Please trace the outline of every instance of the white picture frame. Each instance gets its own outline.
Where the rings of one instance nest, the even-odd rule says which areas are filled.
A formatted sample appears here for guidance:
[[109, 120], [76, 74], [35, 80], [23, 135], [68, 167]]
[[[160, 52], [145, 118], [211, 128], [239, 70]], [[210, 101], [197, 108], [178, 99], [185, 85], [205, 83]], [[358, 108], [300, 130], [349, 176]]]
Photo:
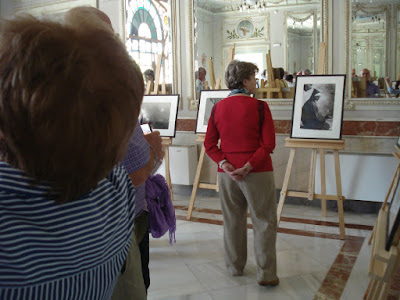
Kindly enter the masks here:
[[344, 98], [344, 92], [346, 75], [306, 75], [304, 76], [297, 76], [296, 83], [292, 115], [291, 138], [320, 139], [341, 139], [343, 118]]
[[139, 118], [141, 124], [149, 124], [154, 131], [159, 131], [162, 137], [175, 137], [176, 129], [176, 123], [178, 110], [179, 100], [179, 95], [144, 95]]
[[221, 100], [227, 97], [231, 91], [229, 90], [202, 90], [200, 93], [198, 109], [197, 116], [195, 133], [199, 133], [203, 134], [207, 132], [208, 121], [210, 117], [211, 113], [212, 107]]

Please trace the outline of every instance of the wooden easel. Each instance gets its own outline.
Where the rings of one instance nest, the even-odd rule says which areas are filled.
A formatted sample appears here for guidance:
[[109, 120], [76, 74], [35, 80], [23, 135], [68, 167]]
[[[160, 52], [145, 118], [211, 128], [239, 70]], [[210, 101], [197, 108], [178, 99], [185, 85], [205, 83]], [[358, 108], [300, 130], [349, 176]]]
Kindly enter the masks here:
[[[164, 154], [165, 170], [165, 178], [169, 188], [170, 189], [171, 199], [173, 202], [173, 191], [171, 181], [170, 170], [169, 151], [169, 147], [172, 143], [172, 138], [170, 137], [162, 137], [162, 145], [164, 150], [165, 156]], [[160, 53], [158, 56], [155, 75], [155, 79], [154, 88], [152, 92], [151, 91], [150, 94], [155, 95], [160, 95], [158, 94], [164, 95], [166, 94], [166, 90], [165, 81], [163, 81], [161, 92], [158, 90], [161, 68], [162, 56]], [[150, 87], [151, 81], [148, 81], [147, 83], [146, 90], [146, 94], [150, 91]]]
[[[397, 182], [398, 178], [399, 175], [400, 177], [400, 150], [398, 146], [396, 144], [395, 148], [395, 152], [392, 153], [394, 156], [398, 161], [397, 167], [394, 174], [391, 184], [385, 198], [383, 203], [381, 209], [386, 207], [387, 206], [387, 202], [392, 192], [392, 190], [394, 187], [395, 182]], [[370, 245], [373, 239], [375, 230], [373, 230], [369, 240], [368, 243]], [[377, 226], [376, 224], [374, 228]]]
[[203, 166], [205, 155], [206, 155], [204, 146], [205, 134], [198, 134], [197, 137], [196, 141], [201, 142], [202, 144], [200, 155], [198, 163], [195, 177], [191, 196], [189, 204], [188, 213], [186, 219], [190, 221], [194, 207], [194, 204], [197, 193], [198, 188], [211, 189], [212, 189], [218, 192], [219, 191], [218, 180], [215, 184], [207, 183], [201, 183], [200, 181], [200, 177]]
[[162, 54], [158, 54], [157, 58], [157, 62], [155, 74], [155, 78], [154, 85], [152, 81], [147, 81], [146, 85], [145, 94], [148, 95], [166, 94], [166, 84], [164, 79], [161, 85], [161, 94], [159, 91], [159, 85], [161, 68], [162, 60]]
[[210, 75], [210, 79], [211, 89], [216, 89], [214, 90], [221, 89], [221, 78], [217, 78], [219, 79], [215, 80], [214, 66], [213, 62], [213, 58], [211, 56], [208, 61], [208, 71]]
[[[383, 205], [378, 215], [376, 226], [374, 228], [374, 242], [373, 244], [370, 262], [369, 274], [371, 278], [363, 299], [369, 300], [376, 299], [382, 300], [387, 299], [387, 295], [392, 279], [398, 268], [400, 261], [400, 246], [399, 242], [400, 234], [400, 228], [398, 228], [393, 240], [391, 248], [387, 252], [385, 248], [387, 232], [387, 223], [388, 207], [387, 205]], [[392, 187], [388, 190], [390, 191]]]
[[[286, 196], [293, 196], [302, 198], [306, 198], [310, 201], [314, 199], [321, 199], [322, 216], [326, 216], [326, 200], [337, 200], [338, 206], [340, 237], [341, 239], [345, 239], [345, 231], [343, 205], [344, 198], [342, 195], [342, 191], [340, 170], [339, 151], [344, 149], [344, 140], [313, 140], [286, 138], [286, 142], [285, 146], [291, 148], [287, 167], [284, 179], [277, 210], [278, 224], [279, 225], [284, 203]], [[312, 149], [311, 158], [311, 162], [309, 179], [308, 192], [288, 191], [288, 186], [297, 147], [298, 148], [303, 148]], [[325, 162], [325, 150], [334, 150], [334, 156], [336, 185], [337, 195], [326, 195]], [[321, 194], [315, 194], [315, 175], [317, 151], [319, 152], [320, 156], [321, 189]]]
[[173, 194], [173, 190], [171, 182], [170, 170], [169, 151], [169, 145], [173, 144], [172, 143], [172, 138], [168, 137], [162, 137], [162, 145], [164, 149], [165, 155], [164, 154], [165, 168], [165, 178], [167, 183], [170, 190], [171, 198], [172, 201], [174, 201]]
[[[269, 86], [265, 87], [264, 86], [264, 82], [262, 79], [261, 83], [260, 88], [257, 89], [256, 94], [257, 94], [259, 98], [269, 98], [267, 99], [273, 98], [275, 92], [278, 95], [277, 98], [283, 98], [282, 89], [279, 79], [275, 79], [273, 71], [271, 56], [269, 49], [266, 55], [267, 72], [268, 76], [268, 82]], [[266, 94], [266, 97], [264, 97], [264, 94]]]
[[[210, 189], [214, 190], [218, 192], [219, 191], [218, 178], [216, 184], [205, 183], [201, 183], [200, 180], [201, 173], [203, 166], [205, 154], [204, 139], [205, 141], [205, 134], [197, 134], [197, 138], [196, 141], [202, 143], [200, 154], [193, 186], [192, 192], [189, 204], [188, 211], [186, 219], [190, 221], [194, 207], [194, 204], [197, 193], [198, 188]], [[228, 64], [233, 60], [235, 51], [235, 43], [229, 50]]]

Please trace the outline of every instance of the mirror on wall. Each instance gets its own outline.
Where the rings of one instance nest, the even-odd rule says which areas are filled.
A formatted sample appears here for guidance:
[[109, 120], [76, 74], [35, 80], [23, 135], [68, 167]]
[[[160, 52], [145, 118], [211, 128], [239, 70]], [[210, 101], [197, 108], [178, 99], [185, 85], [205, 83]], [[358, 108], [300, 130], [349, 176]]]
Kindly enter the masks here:
[[304, 12], [298, 12], [294, 13], [290, 12], [285, 13], [286, 40], [285, 44], [286, 50], [286, 69], [289, 73], [293, 74], [306, 71], [306, 73], [310, 72], [313, 74], [317, 72], [316, 63], [318, 60], [318, 54], [319, 44], [321, 40], [321, 14], [319, 10], [311, 10]]
[[[200, 90], [198, 81], [204, 81], [200, 88], [214, 88], [210, 85], [212, 69], [216, 80], [221, 79], [221, 88], [225, 88], [224, 79], [224, 74], [228, 61], [230, 47], [235, 47], [235, 59], [253, 62], [259, 67], [260, 71], [257, 77], [261, 78], [261, 73], [266, 67], [266, 54], [271, 51], [272, 64], [274, 68], [284, 68], [286, 72], [294, 73], [304, 68], [313, 72], [316, 67], [318, 47], [321, 36], [323, 24], [321, 16], [322, 6], [328, 0], [290, 0], [280, 1], [248, 0], [244, 1], [236, 0], [193, 0], [193, 91], [193, 99], [199, 99], [195, 92]], [[309, 40], [308, 48], [312, 52], [304, 51], [303, 57], [298, 57], [296, 50], [301, 49], [303, 39]], [[289, 11], [294, 20], [298, 18], [306, 18], [303, 23], [285, 25], [290, 22], [285, 19]], [[288, 37], [291, 49], [286, 48], [286, 37]], [[204, 74], [203, 68], [206, 72], [205, 77], [201, 74], [199, 80], [199, 72]], [[291, 31], [290, 36], [286, 32], [289, 26]], [[197, 109], [194, 104], [191, 109]], [[197, 91], [195, 81], [197, 82]], [[210, 58], [212, 62], [210, 66]]]
[[[173, 49], [175, 41], [174, 30], [175, 14], [174, 16], [175, 0], [144, 0], [138, 1], [124, 0], [125, 14], [125, 44], [130, 55], [139, 65], [144, 76], [145, 82], [151, 81], [152, 87], [157, 79], [157, 66], [159, 68], [159, 84], [165, 81], [167, 94], [175, 90], [176, 80], [174, 80], [175, 75], [173, 63], [175, 59]], [[162, 58], [160, 66], [157, 65], [159, 54]]]
[[372, 77], [383, 77], [387, 73], [386, 66], [386, 54], [387, 50], [386, 46], [387, 36], [387, 14], [386, 7], [379, 7], [357, 3], [352, 6], [352, 28], [351, 33], [352, 49], [353, 67], [357, 75], [360, 76], [362, 70], [365, 68], [369, 69]]
[[395, 96], [388, 93], [385, 78], [389, 76], [389, 82], [393, 82], [397, 77], [399, 73], [398, 66], [400, 62], [398, 44], [395, 51], [391, 51], [392, 47], [399, 36], [399, 28], [398, 21], [393, 22], [396, 26], [391, 26], [393, 17], [398, 20], [398, 1], [394, 0], [369, 1], [363, 0], [353, 1], [349, 0], [351, 4], [349, 48], [351, 79], [351, 98], [391, 98]]

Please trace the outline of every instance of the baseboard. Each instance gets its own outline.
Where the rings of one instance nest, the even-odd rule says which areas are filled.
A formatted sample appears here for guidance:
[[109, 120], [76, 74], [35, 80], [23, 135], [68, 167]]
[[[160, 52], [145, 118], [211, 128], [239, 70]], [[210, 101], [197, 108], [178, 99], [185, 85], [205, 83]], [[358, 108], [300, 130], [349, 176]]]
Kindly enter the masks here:
[[[382, 205], [382, 202], [375, 202], [359, 200], [347, 199], [343, 203], [344, 211], [346, 211], [363, 214], [377, 214]], [[289, 204], [306, 206], [317, 207], [321, 207], [321, 199], [315, 199], [311, 201], [304, 198], [292, 197], [287, 196], [285, 200], [285, 204]], [[173, 185], [174, 194], [178, 194], [190, 198], [192, 192], [193, 186], [191, 185]], [[197, 192], [197, 196], [210, 197], [217, 197], [220, 195], [215, 190], [205, 189], [199, 188]], [[337, 211], [337, 201], [331, 200], [327, 200], [327, 211]], [[279, 201], [280, 189], [277, 189], [276, 192], [277, 198], [277, 202]]]

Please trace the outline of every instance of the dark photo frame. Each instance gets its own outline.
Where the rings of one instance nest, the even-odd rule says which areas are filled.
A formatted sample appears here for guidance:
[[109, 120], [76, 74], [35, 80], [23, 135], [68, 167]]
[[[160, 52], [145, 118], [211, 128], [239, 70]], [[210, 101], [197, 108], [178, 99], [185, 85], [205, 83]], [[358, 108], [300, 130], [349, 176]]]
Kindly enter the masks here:
[[149, 124], [154, 131], [159, 131], [162, 137], [175, 137], [176, 129], [176, 124], [178, 109], [179, 99], [179, 95], [144, 95], [139, 118], [141, 124]]
[[296, 80], [295, 93], [293, 104], [291, 134], [291, 138], [324, 139], [341, 139], [343, 119], [344, 99], [344, 95], [346, 75], [307, 75], [305, 76], [297, 76]]

